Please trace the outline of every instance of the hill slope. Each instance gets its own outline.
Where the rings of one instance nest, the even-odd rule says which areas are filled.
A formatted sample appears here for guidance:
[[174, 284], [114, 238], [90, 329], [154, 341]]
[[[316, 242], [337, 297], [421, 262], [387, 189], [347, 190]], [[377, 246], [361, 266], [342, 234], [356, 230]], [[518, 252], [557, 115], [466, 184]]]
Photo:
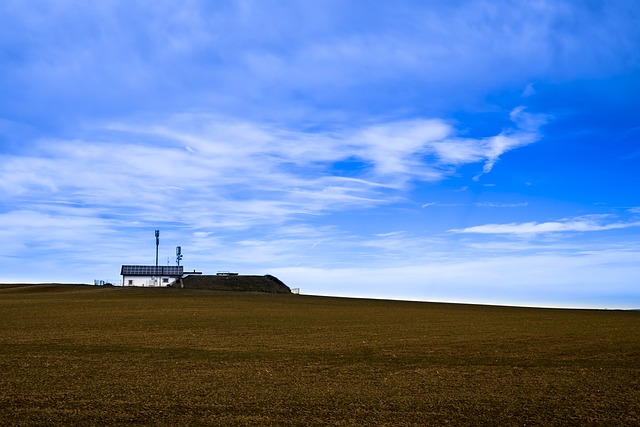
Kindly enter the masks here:
[[[291, 294], [290, 288], [277, 278], [270, 275], [261, 276], [255, 275], [192, 275], [182, 279], [182, 287], [186, 289], [203, 289], [225, 291], [263, 292], [281, 294]], [[178, 287], [181, 285], [175, 284], [174, 287]]]

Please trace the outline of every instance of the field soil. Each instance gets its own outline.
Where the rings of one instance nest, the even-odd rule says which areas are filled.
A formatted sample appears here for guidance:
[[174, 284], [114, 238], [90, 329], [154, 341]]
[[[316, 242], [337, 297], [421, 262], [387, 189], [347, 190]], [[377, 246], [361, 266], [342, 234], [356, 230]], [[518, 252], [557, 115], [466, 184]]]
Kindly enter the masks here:
[[628, 426], [640, 424], [640, 313], [632, 311], [558, 310], [317, 297], [299, 295], [161, 288], [135, 288], [51, 285], [0, 286], [0, 425], [139, 425], [320, 426], [533, 425]]

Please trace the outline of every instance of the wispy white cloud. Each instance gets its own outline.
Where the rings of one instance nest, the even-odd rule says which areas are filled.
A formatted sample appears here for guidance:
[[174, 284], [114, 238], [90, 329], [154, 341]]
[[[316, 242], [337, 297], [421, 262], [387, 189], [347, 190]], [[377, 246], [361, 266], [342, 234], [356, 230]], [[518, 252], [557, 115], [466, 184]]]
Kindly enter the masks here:
[[[493, 144], [482, 140], [457, 138], [456, 143], [461, 151], [475, 153], [458, 155], [452, 147], [445, 153], [440, 149], [443, 140], [455, 134], [455, 129], [441, 120], [417, 120], [381, 123], [327, 132], [308, 132], [202, 114], [181, 114], [160, 122], [116, 123], [89, 137], [65, 140], [40, 140], [37, 156], [4, 155], [0, 178], [0, 192], [8, 199], [38, 200], [56, 198], [81, 205], [99, 206], [103, 214], [147, 221], [172, 221], [196, 228], [225, 227], [245, 227], [257, 224], [282, 222], [298, 215], [316, 215], [353, 206], [367, 207], [389, 202], [411, 181], [437, 181], [447, 178], [459, 165], [491, 159], [521, 144], [504, 145], [497, 152]], [[335, 175], [334, 164], [356, 158], [363, 167], [349, 171], [350, 176]], [[527, 133], [526, 144], [533, 138]]]
[[[523, 106], [519, 106], [510, 112], [510, 119], [516, 124], [517, 128], [503, 131], [502, 134], [486, 139], [486, 152], [485, 156], [486, 160], [483, 168], [483, 175], [490, 172], [502, 154], [513, 149], [535, 142], [539, 137], [538, 130], [547, 122], [547, 117], [542, 114], [531, 114], [526, 112]], [[478, 180], [482, 175], [475, 176], [474, 180]]]
[[[338, 230], [312, 228], [310, 218], [335, 214], [352, 208], [366, 209], [399, 201], [413, 181], [437, 182], [448, 178], [460, 165], [482, 162], [491, 152], [481, 140], [456, 137], [457, 145], [478, 154], [458, 156], [454, 151], [434, 156], [441, 141], [455, 137], [456, 129], [444, 121], [418, 119], [364, 124], [325, 130], [307, 130], [199, 113], [186, 113], [157, 120], [129, 120], [97, 126], [76, 138], [40, 139], [27, 154], [4, 153], [0, 170], [0, 193], [4, 200], [0, 236], [13, 244], [11, 251], [17, 255], [52, 250], [56, 257], [92, 263], [117, 257], [120, 262], [146, 258], [138, 242], [145, 239], [145, 231], [159, 228], [172, 230], [170, 235], [163, 235], [163, 242], [182, 244], [192, 260], [205, 260], [209, 252], [230, 266], [280, 262], [314, 264], [314, 253], [321, 264], [329, 256], [335, 262], [388, 262], [406, 259], [413, 252], [422, 252], [424, 239], [401, 234], [360, 237]], [[358, 167], [338, 168], [341, 162], [358, 162]], [[102, 249], [86, 252], [86, 248], [97, 245]]]
[[434, 206], [437, 207], [456, 207], [460, 205], [457, 203], [452, 203], [432, 202], [428, 202], [421, 205], [421, 208], [425, 208]]
[[[493, 202], [475, 202], [467, 205], [479, 207], [498, 208], [519, 208], [526, 207], [530, 204], [527, 202], [507, 203]], [[422, 208], [433, 207], [431, 206], [440, 207], [452, 207], [450, 208], [458, 207], [466, 204], [456, 203], [429, 202], [421, 205]]]
[[529, 97], [536, 94], [536, 91], [533, 83], [530, 83], [526, 85], [523, 91], [521, 96], [524, 97]]
[[374, 125], [357, 132], [349, 138], [355, 150], [355, 155], [373, 163], [375, 167], [375, 173], [384, 176], [411, 176], [416, 179], [430, 181], [442, 179], [443, 174], [435, 168], [438, 166], [421, 161], [419, 155], [430, 150], [433, 144], [450, 135], [454, 131], [451, 127], [440, 120], [414, 120], [410, 121], [396, 122], [383, 125]]
[[564, 219], [558, 221], [542, 222], [509, 223], [507, 224], [488, 224], [460, 229], [448, 230], [453, 233], [501, 234], [528, 235], [569, 232], [581, 232], [598, 231], [620, 229], [640, 226], [640, 221], [624, 222], [612, 221], [613, 218], [609, 215], [588, 215], [574, 218]]
[[474, 206], [482, 207], [497, 208], [517, 208], [526, 207], [529, 205], [528, 202], [510, 203], [506, 203], [486, 202], [476, 202], [478, 203], [474, 203]]
[[509, 112], [509, 117], [515, 126], [505, 129], [497, 135], [479, 139], [463, 138], [452, 138], [442, 139], [429, 147], [436, 156], [445, 164], [454, 165], [484, 162], [482, 173], [473, 178], [477, 181], [482, 175], [490, 173], [496, 163], [503, 154], [514, 149], [525, 146], [534, 142], [540, 138], [540, 129], [548, 120], [547, 115], [527, 113], [522, 105]]

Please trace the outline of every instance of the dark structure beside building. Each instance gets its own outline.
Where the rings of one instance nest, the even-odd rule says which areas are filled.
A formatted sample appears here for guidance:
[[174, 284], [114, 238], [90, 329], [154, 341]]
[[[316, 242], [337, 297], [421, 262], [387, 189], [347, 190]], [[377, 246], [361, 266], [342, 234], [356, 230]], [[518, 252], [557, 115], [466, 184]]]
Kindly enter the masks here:
[[256, 275], [219, 274], [217, 275], [189, 275], [175, 282], [170, 286], [188, 289], [202, 289], [224, 291], [264, 292], [282, 294], [292, 294], [291, 289], [276, 277], [271, 275], [260, 276]]

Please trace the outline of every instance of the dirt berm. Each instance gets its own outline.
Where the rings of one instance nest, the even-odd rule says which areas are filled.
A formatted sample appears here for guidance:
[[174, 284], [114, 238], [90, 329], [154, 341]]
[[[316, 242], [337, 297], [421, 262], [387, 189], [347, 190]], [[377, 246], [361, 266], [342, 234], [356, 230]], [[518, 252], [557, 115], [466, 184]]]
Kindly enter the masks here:
[[[290, 288], [274, 276], [268, 275], [263, 276], [253, 275], [191, 275], [182, 279], [182, 287], [185, 289], [201, 289], [225, 291], [235, 291], [262, 292], [284, 294], [291, 294]], [[171, 286], [175, 287], [180, 287], [179, 281]]]

